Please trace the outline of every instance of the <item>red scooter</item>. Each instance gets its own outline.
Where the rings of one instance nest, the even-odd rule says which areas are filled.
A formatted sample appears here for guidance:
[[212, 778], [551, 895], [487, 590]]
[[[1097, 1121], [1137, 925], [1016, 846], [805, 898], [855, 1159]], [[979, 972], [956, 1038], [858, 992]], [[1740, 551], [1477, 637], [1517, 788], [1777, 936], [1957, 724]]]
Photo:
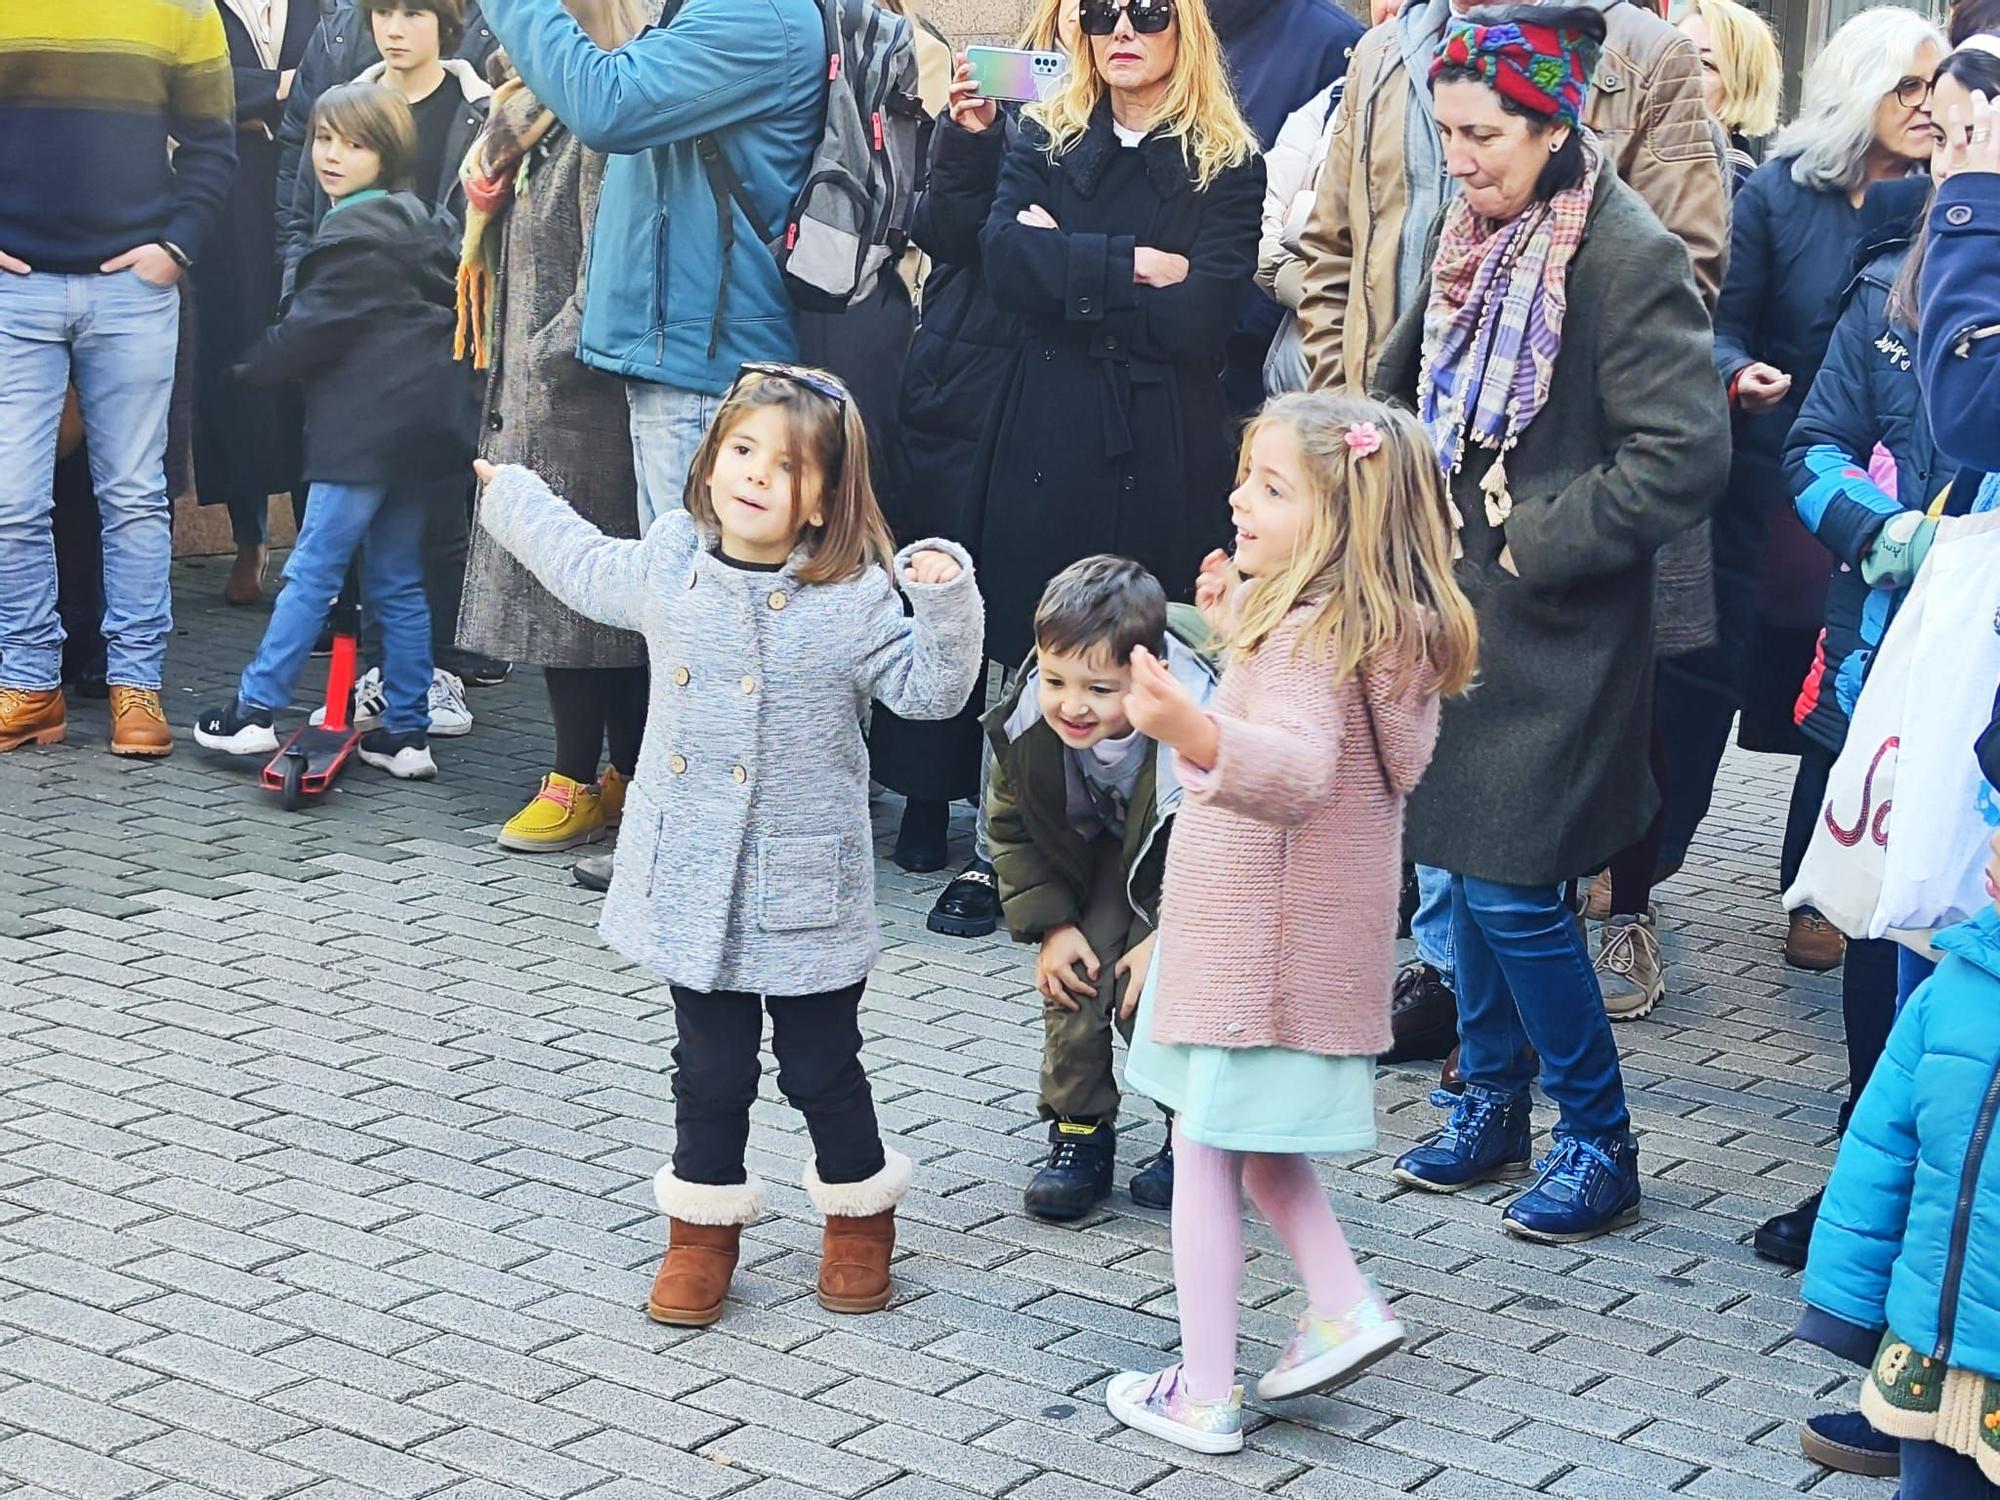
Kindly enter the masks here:
[[359, 611], [352, 574], [332, 612], [332, 654], [327, 678], [324, 717], [322, 725], [304, 724], [295, 730], [261, 771], [261, 786], [278, 794], [282, 807], [296, 812], [308, 798], [316, 798], [326, 792], [353, 755], [362, 735], [351, 723], [353, 691], [357, 675]]

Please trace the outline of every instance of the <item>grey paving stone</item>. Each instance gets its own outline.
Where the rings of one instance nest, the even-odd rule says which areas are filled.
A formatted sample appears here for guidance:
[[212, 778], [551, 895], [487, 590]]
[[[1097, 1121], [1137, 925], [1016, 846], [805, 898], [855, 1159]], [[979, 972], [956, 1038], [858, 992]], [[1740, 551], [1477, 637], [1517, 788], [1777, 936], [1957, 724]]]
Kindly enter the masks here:
[[129, 1464], [35, 1433], [21, 1433], [0, 1441], [0, 1473], [79, 1500], [122, 1500], [156, 1486], [160, 1477]]
[[156, 1471], [239, 1500], [269, 1500], [302, 1487], [314, 1477], [306, 1470], [186, 1430], [157, 1437], [124, 1451], [122, 1457]]

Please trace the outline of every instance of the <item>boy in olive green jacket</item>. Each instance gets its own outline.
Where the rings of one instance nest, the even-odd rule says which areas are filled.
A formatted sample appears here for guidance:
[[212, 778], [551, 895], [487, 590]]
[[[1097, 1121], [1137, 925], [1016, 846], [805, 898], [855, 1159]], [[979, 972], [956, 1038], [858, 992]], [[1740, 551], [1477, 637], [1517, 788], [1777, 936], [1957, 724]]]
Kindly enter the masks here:
[[[982, 720], [995, 754], [986, 797], [992, 855], [1004, 918], [1015, 940], [1039, 944], [1036, 979], [1046, 1019], [1038, 1112], [1050, 1123], [1051, 1156], [1026, 1188], [1027, 1212], [1052, 1221], [1079, 1219], [1110, 1193], [1119, 1100], [1111, 1037], [1114, 1025], [1128, 1038], [1157, 923], [1168, 836], [1182, 794], [1172, 751], [1132, 729], [1124, 709], [1134, 646], [1155, 651], [1202, 702], [1215, 689], [1216, 666], [1203, 654], [1209, 634], [1198, 612], [1168, 603], [1157, 579], [1133, 561], [1098, 555], [1074, 564], [1049, 582], [1035, 614], [1036, 647], [1001, 702]], [[1131, 1181], [1133, 1198], [1145, 1206], [1170, 1207], [1173, 1168], [1170, 1144]]]

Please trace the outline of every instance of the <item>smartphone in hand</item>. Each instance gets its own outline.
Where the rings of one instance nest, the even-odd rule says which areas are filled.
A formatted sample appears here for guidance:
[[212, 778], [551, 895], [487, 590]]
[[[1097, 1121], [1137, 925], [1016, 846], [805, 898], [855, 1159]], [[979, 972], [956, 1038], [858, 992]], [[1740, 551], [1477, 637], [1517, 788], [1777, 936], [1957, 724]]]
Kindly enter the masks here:
[[1068, 68], [1068, 61], [1061, 53], [974, 45], [967, 48], [965, 54], [977, 92], [982, 98], [1029, 103], [1050, 97], [1061, 87]]

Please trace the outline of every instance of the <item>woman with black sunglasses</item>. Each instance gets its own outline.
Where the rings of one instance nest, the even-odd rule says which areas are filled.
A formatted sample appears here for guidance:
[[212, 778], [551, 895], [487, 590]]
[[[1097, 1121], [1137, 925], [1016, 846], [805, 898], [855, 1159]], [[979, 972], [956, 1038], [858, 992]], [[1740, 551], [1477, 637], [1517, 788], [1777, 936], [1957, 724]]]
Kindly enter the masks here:
[[1203, 5], [1165, 0], [1082, 0], [1078, 43], [1064, 90], [1028, 111], [1005, 160], [981, 242], [988, 283], [997, 304], [1020, 319], [1026, 335], [1002, 399], [977, 538], [989, 604], [988, 655], [1014, 662], [1030, 648], [1034, 605], [1049, 577], [1085, 555], [1112, 553], [1139, 560], [1176, 596], [1189, 598], [1200, 559], [1226, 537], [1234, 455], [1220, 373], [1226, 346], [1255, 267], [1265, 177], [1256, 138], [1235, 105], [1217, 36]]

